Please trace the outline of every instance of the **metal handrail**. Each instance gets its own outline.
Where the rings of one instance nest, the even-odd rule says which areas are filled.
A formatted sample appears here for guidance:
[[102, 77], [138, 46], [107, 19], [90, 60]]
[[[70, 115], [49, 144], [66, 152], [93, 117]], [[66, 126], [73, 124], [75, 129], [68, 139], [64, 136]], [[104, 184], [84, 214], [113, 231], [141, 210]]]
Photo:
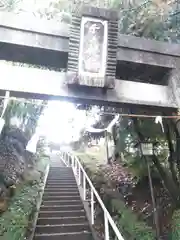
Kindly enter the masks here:
[[[105, 240], [110, 240], [109, 225], [110, 225], [116, 236], [117, 240], [124, 240], [124, 239], [121, 234], [115, 223], [110, 214], [106, 208], [98, 193], [93, 185], [93, 184], [85, 171], [77, 156], [74, 156], [66, 152], [61, 153], [61, 155], [66, 163], [66, 166], [72, 166], [73, 171], [75, 176], [77, 176], [77, 181], [79, 186], [82, 185], [83, 191], [83, 200], [86, 201], [86, 183], [88, 182], [89, 185], [91, 190], [91, 224], [94, 225], [94, 218], [95, 220], [94, 213], [94, 198], [95, 196], [100, 205], [104, 213], [104, 232]], [[81, 179], [83, 176], [83, 184], [80, 183], [82, 183]], [[81, 174], [82, 172], [82, 175], [81, 177]]]

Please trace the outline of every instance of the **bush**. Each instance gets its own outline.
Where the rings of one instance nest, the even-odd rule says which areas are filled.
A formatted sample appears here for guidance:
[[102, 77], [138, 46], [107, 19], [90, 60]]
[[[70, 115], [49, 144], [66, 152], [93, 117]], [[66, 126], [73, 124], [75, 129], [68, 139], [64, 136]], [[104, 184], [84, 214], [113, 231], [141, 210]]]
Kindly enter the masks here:
[[[112, 167], [99, 166], [97, 167], [92, 167], [93, 164], [89, 161], [85, 162], [81, 158], [81, 161], [88, 175], [92, 181], [96, 189], [99, 193], [105, 205], [111, 216], [114, 216], [114, 220], [118, 227], [124, 238], [130, 240], [152, 240], [156, 239], [154, 230], [150, 227], [144, 222], [139, 220], [137, 216], [133, 212], [132, 210], [125, 205], [124, 200], [123, 194], [119, 192], [113, 191], [114, 188], [112, 182], [113, 184], [114, 178], [110, 175], [113, 175], [114, 170]], [[123, 169], [115, 167], [116, 177], [115, 179], [121, 177]], [[98, 208], [98, 217], [103, 219], [103, 213]], [[124, 178], [120, 178], [119, 181], [124, 183]], [[125, 180], [127, 181], [127, 177]]]
[[172, 220], [172, 238], [170, 239], [175, 240], [179, 240], [180, 238], [180, 210], [176, 210], [173, 215]]
[[[40, 198], [40, 194], [42, 190], [43, 182], [44, 179], [40, 178], [36, 178], [37, 173], [35, 175], [36, 181], [31, 182], [32, 178], [34, 179], [32, 174], [30, 180], [26, 179], [26, 182], [24, 182], [11, 200], [8, 210], [3, 214], [2, 215], [0, 219], [0, 239], [7, 240], [24, 240], [27, 232], [28, 228], [31, 227], [30, 223], [33, 219], [34, 214], [37, 210], [37, 202], [38, 202]], [[39, 172], [39, 169], [44, 170], [47, 165], [47, 160], [46, 162], [43, 158], [38, 164], [36, 168]]]
[[155, 238], [155, 233], [152, 229], [152, 228], [146, 225], [143, 221], [139, 221], [135, 214], [128, 208], [125, 205], [123, 201], [119, 200], [113, 199], [111, 204], [112, 208], [112, 210], [114, 213], [116, 217], [116, 223], [118, 227], [122, 233], [125, 238], [129, 240], [143, 239], [144, 240], [154, 240]]
[[33, 169], [34, 170], [28, 170], [28, 169], [24, 171], [23, 175], [23, 179], [27, 182], [32, 183], [32, 184], [36, 182], [38, 183], [40, 181], [41, 177], [40, 171], [39, 173], [38, 171]]

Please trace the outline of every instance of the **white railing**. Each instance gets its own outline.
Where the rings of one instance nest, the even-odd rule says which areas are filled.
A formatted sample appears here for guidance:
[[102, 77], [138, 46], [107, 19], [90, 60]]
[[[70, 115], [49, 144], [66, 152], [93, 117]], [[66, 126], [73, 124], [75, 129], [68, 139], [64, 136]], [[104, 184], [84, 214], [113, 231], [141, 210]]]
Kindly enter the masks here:
[[106, 240], [110, 240], [110, 236], [109, 229], [110, 225], [114, 232], [117, 240], [124, 240], [124, 239], [118, 229], [114, 221], [110, 215], [99, 195], [92, 183], [90, 179], [84, 169], [78, 158], [66, 152], [62, 152], [64, 153], [61, 153], [61, 157], [65, 164], [73, 169], [73, 172], [77, 180], [78, 186], [82, 186], [83, 192], [83, 201], [87, 201], [86, 197], [87, 191], [87, 182], [89, 185], [91, 194], [90, 195], [90, 199], [91, 219], [91, 224], [94, 225], [95, 221], [95, 207], [94, 209], [95, 198], [96, 198], [104, 213], [104, 239]]

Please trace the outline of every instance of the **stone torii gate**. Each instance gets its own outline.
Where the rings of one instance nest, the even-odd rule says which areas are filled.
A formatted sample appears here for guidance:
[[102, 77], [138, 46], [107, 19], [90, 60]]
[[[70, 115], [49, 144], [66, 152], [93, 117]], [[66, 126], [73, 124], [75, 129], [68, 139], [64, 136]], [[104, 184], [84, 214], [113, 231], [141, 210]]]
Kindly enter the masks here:
[[72, 101], [100, 104], [117, 105], [121, 104], [129, 105], [129, 104], [160, 107], [177, 108], [180, 106], [180, 82], [179, 78], [180, 70], [180, 45], [176, 44], [172, 44], [130, 36], [118, 34], [117, 13], [110, 10], [88, 7], [83, 7], [73, 18], [71, 27], [65, 23], [55, 22], [51, 20], [39, 20], [35, 18], [30, 19], [9, 13], [0, 12], [0, 59], [10, 61], [39, 65], [51, 68], [61, 69], [62, 71], [45, 70], [25, 67], [13, 66], [2, 64], [0, 65], [1, 73], [0, 88], [3, 95], [5, 90], [10, 90], [12, 96], [43, 99], [68, 99]]

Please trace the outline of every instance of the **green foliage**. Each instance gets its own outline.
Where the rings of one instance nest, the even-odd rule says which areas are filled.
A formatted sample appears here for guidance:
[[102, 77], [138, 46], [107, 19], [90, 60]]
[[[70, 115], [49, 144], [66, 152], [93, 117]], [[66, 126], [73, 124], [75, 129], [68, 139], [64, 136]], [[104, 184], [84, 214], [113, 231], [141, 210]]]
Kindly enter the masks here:
[[[144, 222], [139, 220], [138, 218], [124, 203], [119, 197], [120, 197], [119, 193], [115, 194], [112, 190], [112, 182], [114, 178], [110, 175], [116, 175], [115, 179], [119, 177], [122, 174], [119, 172], [112, 172], [109, 174], [106, 173], [105, 166], [99, 165], [97, 163], [98, 161], [87, 155], [85, 155], [85, 158], [79, 155], [81, 162], [84, 166], [85, 170], [92, 181], [96, 189], [99, 193], [106, 207], [110, 213], [117, 225], [124, 238], [130, 240], [142, 239], [145, 240], [155, 240], [155, 234], [151, 227], [150, 227]], [[102, 212], [100, 212], [99, 217], [103, 216]], [[124, 178], [128, 177], [126, 174]]]
[[179, 231], [180, 227], [180, 210], [175, 210], [177, 211], [174, 211], [172, 219], [172, 238], [170, 239], [175, 240], [179, 240], [180, 238], [180, 229]]
[[179, 42], [180, 34], [178, 30], [180, 22], [180, 16], [179, 11], [180, 5], [177, 0], [171, 1], [155, 0], [151, 1], [147, 0], [132, 1], [120, 0], [114, 0], [111, 5], [118, 9], [119, 9], [120, 20], [119, 23], [119, 29], [121, 33], [125, 34], [129, 34], [141, 37], [149, 38], [163, 41], [174, 42]]
[[0, 221], [0, 235], [4, 237], [2, 238], [5, 240], [13, 239], [11, 240], [19, 240], [24, 239], [24, 235], [29, 224], [29, 217], [31, 213], [35, 208], [36, 199], [38, 196], [38, 185], [25, 185], [19, 193], [18, 191], [16, 195], [13, 199], [9, 209], [8, 210], [1, 218]]
[[38, 182], [40, 181], [41, 175], [37, 170], [25, 170], [23, 174], [23, 179], [27, 182], [31, 183]]
[[131, 157], [133, 156], [129, 155], [125, 158], [127, 158], [127, 160], [125, 164], [128, 168], [133, 174], [137, 179], [137, 181], [142, 179], [143, 177], [148, 176], [147, 168], [147, 164], [146, 163], [143, 159], [138, 156]]
[[155, 233], [152, 229], [152, 228], [148, 226], [143, 222], [138, 220], [137, 216], [128, 208], [125, 205], [121, 200], [117, 200], [113, 199], [111, 204], [113, 209], [112, 209], [116, 216], [116, 223], [118, 227], [122, 232], [123, 236], [125, 236], [126, 239], [131, 240], [139, 239], [148, 240], [154, 240], [155, 238]]
[[[124, 157], [120, 159], [121, 163], [125, 165], [139, 180], [145, 176], [147, 176], [147, 165], [143, 158], [140, 155], [138, 149], [134, 148], [135, 143], [139, 142], [138, 135], [132, 119], [123, 116], [114, 128], [114, 137], [116, 145], [115, 152], [121, 155], [121, 152]], [[156, 124], [153, 119], [138, 119], [139, 128], [141, 133], [146, 139], [150, 139], [150, 141], [155, 142], [159, 144], [156, 149], [156, 153], [161, 163], [165, 166], [167, 166], [167, 157], [169, 153], [167, 144], [166, 137], [161, 128], [160, 124]], [[157, 172], [154, 167], [154, 164], [151, 164], [151, 168], [153, 174], [157, 175]], [[153, 162], [150, 160], [151, 163]]]
[[11, 12], [16, 10], [19, 6], [19, 4], [24, 0], [7, 0], [5, 1], [1, 1], [0, 4], [0, 10], [3, 11], [1, 10], [5, 11], [9, 11]]
[[11, 122], [14, 118], [16, 121], [16, 125], [19, 125], [16, 127], [20, 127], [25, 133], [28, 138], [30, 138], [34, 133], [37, 126], [38, 121], [47, 103], [46, 101], [30, 100], [27, 102], [22, 102], [14, 100], [11, 100], [8, 105], [5, 112], [4, 117], [6, 125], [6, 126], [10, 126], [11, 124]]
[[[170, 1], [156, 0], [137, 0], [139, 1], [134, 0], [130, 1], [124, 0], [106, 0], [102, 1], [92, 0], [93, 1], [87, 0], [86, 1], [80, 0], [73, 1], [61, 0], [52, 0], [48, 5], [44, 3], [44, 6], [38, 8], [38, 3], [43, 0], [36, 0], [37, 5], [36, 10], [33, 14], [39, 17], [51, 19], [55, 19], [61, 21], [69, 23], [71, 20], [70, 14], [74, 8], [78, 7], [82, 4], [86, 4], [94, 6], [108, 7], [116, 8], [119, 12], [120, 19], [119, 22], [119, 29], [120, 33], [127, 34], [159, 40], [163, 41], [174, 42], [179, 42], [180, 36], [180, 32], [178, 31], [180, 24], [180, 3], [175, 0]], [[16, 0], [10, 0], [14, 9]], [[28, 11], [28, 9], [24, 9], [24, 11]]]
[[[39, 177], [37, 182], [37, 178], [33, 185], [32, 182], [27, 179], [25, 180], [27, 180], [20, 188], [12, 199], [10, 203], [10, 205], [7, 211], [1, 216], [0, 221], [0, 238], [4, 240], [24, 240], [27, 230], [27, 229], [30, 225], [29, 221], [31, 216], [36, 212], [37, 200], [38, 202], [40, 195], [41, 190], [42, 192], [42, 182]], [[42, 159], [38, 163], [36, 170], [40, 170], [44, 171], [47, 165], [47, 160]], [[32, 171], [31, 178], [33, 173]]]

